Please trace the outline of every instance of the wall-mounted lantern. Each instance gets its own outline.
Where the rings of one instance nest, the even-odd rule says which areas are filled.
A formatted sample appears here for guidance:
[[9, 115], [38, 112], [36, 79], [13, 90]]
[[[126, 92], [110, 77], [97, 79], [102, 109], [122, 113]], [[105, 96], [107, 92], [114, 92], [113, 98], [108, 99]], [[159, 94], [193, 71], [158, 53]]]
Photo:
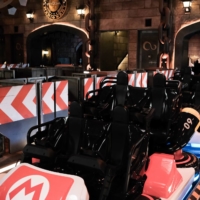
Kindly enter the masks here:
[[30, 11], [26, 13], [27, 18], [29, 19], [31, 23], [33, 22], [34, 18], [34, 13], [31, 11]]
[[192, 0], [180, 0], [182, 1], [185, 13], [186, 14], [190, 14], [191, 10], [191, 4]]
[[42, 51], [43, 55], [48, 55], [49, 51], [48, 53], [48, 50], [44, 50]]
[[80, 7], [76, 7], [77, 13], [79, 16], [80, 14], [80, 19], [84, 19], [85, 13], [85, 7], [83, 6], [78, 6]]

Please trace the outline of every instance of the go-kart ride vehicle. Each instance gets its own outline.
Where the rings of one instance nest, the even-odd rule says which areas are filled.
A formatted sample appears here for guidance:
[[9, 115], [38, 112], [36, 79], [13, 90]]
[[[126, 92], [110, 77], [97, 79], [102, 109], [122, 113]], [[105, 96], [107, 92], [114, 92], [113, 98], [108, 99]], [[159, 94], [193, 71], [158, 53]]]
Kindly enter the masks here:
[[83, 179], [77, 176], [62, 174], [64, 173], [58, 173], [47, 170], [42, 169], [38, 167], [28, 164], [23, 163], [17, 166], [11, 170], [6, 174], [0, 174], [0, 199], [9, 200], [51, 200], [55, 199], [70, 200], [89, 200], [89, 195]]
[[[191, 107], [197, 109], [195, 110], [200, 110], [200, 76], [191, 73], [193, 69], [194, 68], [188, 67], [184, 67], [186, 68], [181, 69], [181, 74], [180, 72], [178, 76], [176, 74], [174, 77], [175, 80], [180, 80], [182, 84], [181, 93], [181, 106], [182, 108], [187, 107]], [[200, 156], [200, 133], [199, 135], [200, 130], [196, 130], [191, 139], [183, 149], [186, 152], [192, 153], [198, 157]]]
[[[112, 147], [109, 155], [110, 161], [108, 162], [99, 157], [88, 150], [84, 154], [78, 153], [70, 155], [67, 161], [63, 160], [64, 164], [60, 169], [55, 168], [55, 171], [45, 170], [40, 167], [36, 166], [24, 163], [21, 164], [6, 174], [0, 175], [0, 184], [3, 189], [0, 195], [1, 199], [24, 199], [31, 200], [55, 199], [58, 193], [63, 199], [72, 200], [76, 199], [85, 200], [92, 199], [110, 200], [114, 199], [127, 200], [133, 199], [142, 200], [146, 199], [177, 200], [184, 200], [193, 185], [195, 172], [194, 168], [177, 168], [173, 154], [159, 153], [154, 153], [147, 158], [147, 155], [142, 155], [148, 151], [148, 134], [138, 135], [136, 131], [131, 133], [135, 136], [131, 139], [138, 142], [131, 147], [131, 154], [127, 154], [126, 148], [127, 133], [129, 133], [127, 123], [123, 123], [128, 119], [126, 110], [120, 106], [113, 110], [116, 117], [111, 125], [110, 144]], [[186, 123], [190, 122], [192, 129], [199, 127], [200, 118], [198, 113], [189, 108], [180, 113], [179, 122], [180, 127]], [[120, 145], [123, 146], [123, 151], [120, 150]], [[183, 131], [187, 135], [187, 128]], [[136, 137], [140, 138], [139, 141], [134, 138]], [[189, 117], [192, 121], [187, 121]], [[123, 165], [125, 161], [127, 164]], [[120, 162], [120, 158], [123, 158]], [[62, 159], [64, 158], [62, 154]]]
[[[140, 106], [131, 105], [130, 101], [126, 101], [126, 98], [130, 97], [135, 89], [130, 87], [125, 84], [119, 84], [112, 88], [113, 92], [111, 93], [114, 104], [110, 107], [106, 113], [106, 122], [101, 115], [100, 109], [95, 110], [95, 104], [89, 104], [92, 112], [84, 114], [84, 109], [78, 102], [72, 102], [70, 106], [70, 114], [63, 126], [57, 126], [57, 120], [32, 128], [28, 133], [27, 144], [24, 149], [24, 158], [21, 162], [27, 162], [38, 167], [61, 173], [75, 175], [83, 178], [91, 200], [121, 200], [140, 199], [144, 197], [151, 199], [167, 199], [174, 200], [183, 199], [183, 196], [189, 191], [194, 179], [195, 172], [200, 173], [195, 160], [195, 170], [192, 164], [187, 168], [186, 165], [179, 165], [182, 169], [176, 167], [174, 157], [174, 153], [184, 147], [190, 139], [193, 134], [195, 129], [199, 126], [199, 114], [195, 109], [189, 108], [182, 109], [182, 112], [172, 112], [172, 119], [166, 128], [168, 134], [160, 134], [159, 131], [153, 134], [148, 131], [153, 130], [151, 124], [154, 112], [152, 109], [146, 109], [150, 112], [143, 112], [143, 107], [139, 107], [144, 104], [140, 102]], [[161, 191], [161, 193], [149, 192], [149, 188]], [[165, 177], [167, 179], [156, 179], [155, 172], [161, 177]], [[43, 130], [35, 131], [43, 125], [47, 127]], [[156, 116], [163, 113], [156, 109]], [[48, 127], [55, 131], [58, 134], [54, 134]], [[147, 93], [147, 89], [142, 89], [145, 94]], [[141, 95], [146, 98], [149, 95]], [[165, 138], [161, 142], [160, 138]], [[126, 102], [130, 103], [127, 107]], [[164, 187], [160, 189], [159, 185]]]

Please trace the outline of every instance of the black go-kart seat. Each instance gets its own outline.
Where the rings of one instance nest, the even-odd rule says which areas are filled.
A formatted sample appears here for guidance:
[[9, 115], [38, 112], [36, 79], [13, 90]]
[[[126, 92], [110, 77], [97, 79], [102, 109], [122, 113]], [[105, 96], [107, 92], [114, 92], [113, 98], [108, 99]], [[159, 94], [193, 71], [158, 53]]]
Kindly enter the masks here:
[[119, 71], [117, 75], [117, 82], [115, 86], [114, 87], [114, 97], [115, 101], [114, 105], [125, 105], [126, 103], [127, 98], [128, 82], [128, 75], [127, 73], [123, 71]]
[[[76, 102], [71, 102], [69, 110], [70, 114], [67, 120], [64, 118], [58, 118], [56, 119], [31, 128], [28, 132], [27, 137], [27, 145], [23, 148], [24, 157], [23, 162], [27, 162], [32, 164], [32, 158], [36, 158], [39, 159], [38, 166], [45, 168], [49, 168], [54, 166], [57, 159], [59, 155], [69, 155], [77, 152], [80, 144], [83, 132], [83, 126], [84, 122], [82, 110], [81, 106]], [[34, 135], [34, 131], [42, 127], [46, 127], [44, 131], [38, 131]]]
[[48, 168], [47, 169], [51, 168], [54, 162], [56, 155], [61, 151], [63, 144], [63, 139], [65, 136], [65, 132], [66, 118], [60, 117], [48, 122], [38, 125], [34, 126], [30, 128], [27, 134], [27, 143], [23, 150], [23, 157], [22, 162], [26, 162], [32, 164], [36, 164], [34, 160], [40, 161], [37, 164], [44, 168]]
[[[106, 86], [99, 89], [88, 92], [86, 96], [86, 100], [82, 102], [84, 113], [84, 115], [90, 117], [91, 119], [91, 117], [108, 121], [110, 120], [110, 110], [112, 109], [113, 95], [113, 86]], [[89, 98], [90, 93], [91, 94], [93, 94], [93, 96]]]
[[150, 130], [152, 134], [151, 139], [151, 143], [152, 149], [156, 148], [158, 144], [161, 145], [166, 143], [170, 137], [170, 136], [169, 132], [172, 121], [176, 118], [180, 110], [181, 109], [177, 106], [181, 106], [176, 102], [179, 102], [180, 95], [176, 91], [174, 95], [173, 92], [174, 94], [174, 88], [170, 89], [168, 85], [170, 84], [166, 85], [166, 77], [162, 74], [158, 73], [154, 75], [153, 80], [153, 86], [150, 92], [150, 96], [149, 103], [148, 107], [152, 107], [154, 110], [154, 112], [151, 119], [150, 126]]
[[[116, 78], [116, 81], [106, 81], [107, 84], [107, 82], [116, 83], [115, 85], [108, 86], [104, 86], [102, 82], [101, 87], [102, 88], [88, 92], [86, 96], [86, 101], [83, 102], [83, 104], [84, 112], [85, 116], [93, 117], [99, 119], [105, 120], [106, 121], [110, 121], [110, 113], [116, 104], [117, 105], [124, 105], [126, 101], [128, 82], [128, 74], [123, 71], [119, 71]], [[91, 93], [93, 97], [88, 98]]]
[[[148, 145], [148, 139], [146, 138], [144, 133], [140, 137], [136, 137], [137, 139], [130, 140], [129, 119], [129, 114], [127, 110], [122, 106], [117, 106], [113, 109], [112, 116], [112, 121], [109, 127], [107, 136], [104, 139], [107, 146], [107, 153], [106, 160], [97, 150], [94, 154], [88, 153], [87, 155], [87, 151], [82, 152], [82, 151], [69, 157], [68, 161], [68, 165], [64, 171], [71, 174], [76, 174], [84, 178], [87, 187], [90, 195], [91, 200], [115, 199], [116, 200], [125, 198], [127, 192], [130, 175], [135, 169], [140, 174], [139, 169], [143, 168], [143, 165], [145, 165], [145, 159], [137, 160], [137, 155], [142, 153], [144, 159], [144, 155], [147, 151]], [[137, 165], [130, 164], [134, 161], [137, 161]], [[135, 137], [134, 131], [131, 137]], [[144, 141], [143, 146], [141, 143]]]

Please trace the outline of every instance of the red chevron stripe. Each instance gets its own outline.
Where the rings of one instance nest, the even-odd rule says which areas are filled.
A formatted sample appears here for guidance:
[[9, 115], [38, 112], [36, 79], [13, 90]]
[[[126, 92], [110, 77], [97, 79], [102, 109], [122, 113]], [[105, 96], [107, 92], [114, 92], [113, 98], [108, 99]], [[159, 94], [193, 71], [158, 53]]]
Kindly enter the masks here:
[[34, 117], [32, 113], [30, 111], [23, 103], [23, 101], [27, 95], [30, 91], [33, 85], [31, 84], [29, 85], [22, 86], [21, 90], [19, 92], [15, 98], [11, 105], [16, 109], [14, 110], [18, 110], [16, 111], [21, 114], [22, 117], [26, 119], [27, 118], [29, 118]]
[[[141, 73], [137, 73], [136, 76], [136, 83], [140, 84], [138, 85], [137, 86], [137, 87], [141, 87], [141, 81], [142, 81], [141, 77]], [[139, 80], [139, 81], [138, 82], [138, 80]]]
[[4, 87], [0, 88], [0, 104], [2, 101], [10, 90], [12, 88], [10, 87]]
[[[0, 120], [0, 124], [3, 124], [8, 123], [13, 121], [8, 117], [10, 116], [6, 115], [0, 108], [0, 117], [1, 115]], [[4, 88], [0, 88], [0, 103], [1, 103], [8, 93], [10, 91], [11, 87], [2, 87]]]
[[143, 82], [147, 75], [147, 73], [142, 73], [142, 82], [141, 83], [142, 87], [147, 87], [147, 78], [145, 84], [143, 83], [145, 82]]
[[[54, 84], [52, 83], [44, 83], [42, 86], [42, 99], [44, 97], [49, 88], [50, 88], [51, 84]], [[46, 103], [47, 102], [42, 101], [43, 113], [45, 114], [52, 113], [51, 109], [50, 109]], [[54, 96], [53, 94], [53, 98], [54, 100]]]
[[[132, 76], [134, 76], [134, 74], [128, 74], [128, 84], [132, 86], [135, 86], [135, 76], [134, 79], [131, 80]], [[130, 81], [131, 81], [131, 82], [130, 83]]]
[[1, 115], [0, 120], [0, 125], [3, 124], [13, 122], [12, 119], [10, 119], [8, 115], [6, 115], [0, 108], [0, 117]]
[[33, 101], [36, 105], [37, 102], [36, 99], [36, 95], [35, 98], [34, 97]]
[[88, 92], [91, 85], [92, 83], [93, 85], [93, 78], [89, 78], [85, 79], [86, 81], [86, 83], [84, 85], [84, 97], [86, 97], [87, 92]]
[[96, 85], [96, 89], [99, 89], [100, 87], [100, 83], [103, 79], [104, 78], [106, 77], [99, 77]]
[[[61, 108], [59, 109], [64, 110], [68, 108], [67, 103], [68, 102], [66, 102], [62, 99], [61, 94], [68, 83], [68, 81], [61, 81], [59, 84], [59, 85], [56, 90], [56, 104]], [[66, 98], [68, 94], [66, 92]]]

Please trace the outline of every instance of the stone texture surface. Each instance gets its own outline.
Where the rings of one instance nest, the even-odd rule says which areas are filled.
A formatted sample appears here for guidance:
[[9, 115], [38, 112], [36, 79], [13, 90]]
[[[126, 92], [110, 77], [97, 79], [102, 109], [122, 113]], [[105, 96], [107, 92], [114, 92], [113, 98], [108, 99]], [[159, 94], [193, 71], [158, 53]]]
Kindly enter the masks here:
[[[139, 1], [131, 0], [99, 0], [98, 5], [96, 9], [97, 15], [100, 16], [99, 22], [99, 31], [125, 30], [129, 32], [128, 51], [128, 68], [133, 69], [137, 67], [137, 47], [138, 39], [137, 34], [138, 30], [154, 29], [158, 29], [158, 25], [160, 24], [159, 0], [137, 0]], [[4, 34], [15, 34], [13, 26], [18, 26], [18, 34], [22, 33], [24, 36], [24, 52], [25, 58], [24, 62], [26, 62], [26, 41], [27, 37], [33, 29], [37, 28], [43, 25], [50, 24], [57, 22], [66, 22], [73, 25], [85, 30], [85, 20], [80, 20], [80, 18], [76, 12], [76, 7], [80, 2], [77, 0], [68, 0], [68, 6], [66, 14], [62, 18], [58, 20], [53, 20], [46, 17], [43, 11], [43, 7], [42, 0], [29, 0], [26, 7], [20, 6], [17, 0], [12, 2], [12, 6], [17, 7], [17, 10], [15, 16], [10, 16], [7, 12], [7, 8], [1, 9], [0, 19], [0, 23], [4, 28]], [[180, 30], [186, 25], [193, 23], [198, 22], [200, 18], [200, 0], [192, 0], [191, 14], [184, 14], [183, 6], [181, 0], [172, 0], [172, 9], [171, 11], [173, 16], [172, 29], [172, 44], [174, 44], [176, 37], [176, 33]], [[30, 23], [26, 16], [26, 12], [29, 10], [34, 10], [34, 22]], [[147, 27], [145, 25], [145, 21], [147, 18], [152, 20], [151, 26]], [[192, 41], [189, 54], [193, 54], [195, 47], [192, 47], [195, 45]], [[173, 58], [170, 65], [173, 66]], [[85, 12], [88, 13], [88, 7]], [[199, 47], [195, 48], [199, 50]], [[173, 54], [172, 58], [175, 56]]]

